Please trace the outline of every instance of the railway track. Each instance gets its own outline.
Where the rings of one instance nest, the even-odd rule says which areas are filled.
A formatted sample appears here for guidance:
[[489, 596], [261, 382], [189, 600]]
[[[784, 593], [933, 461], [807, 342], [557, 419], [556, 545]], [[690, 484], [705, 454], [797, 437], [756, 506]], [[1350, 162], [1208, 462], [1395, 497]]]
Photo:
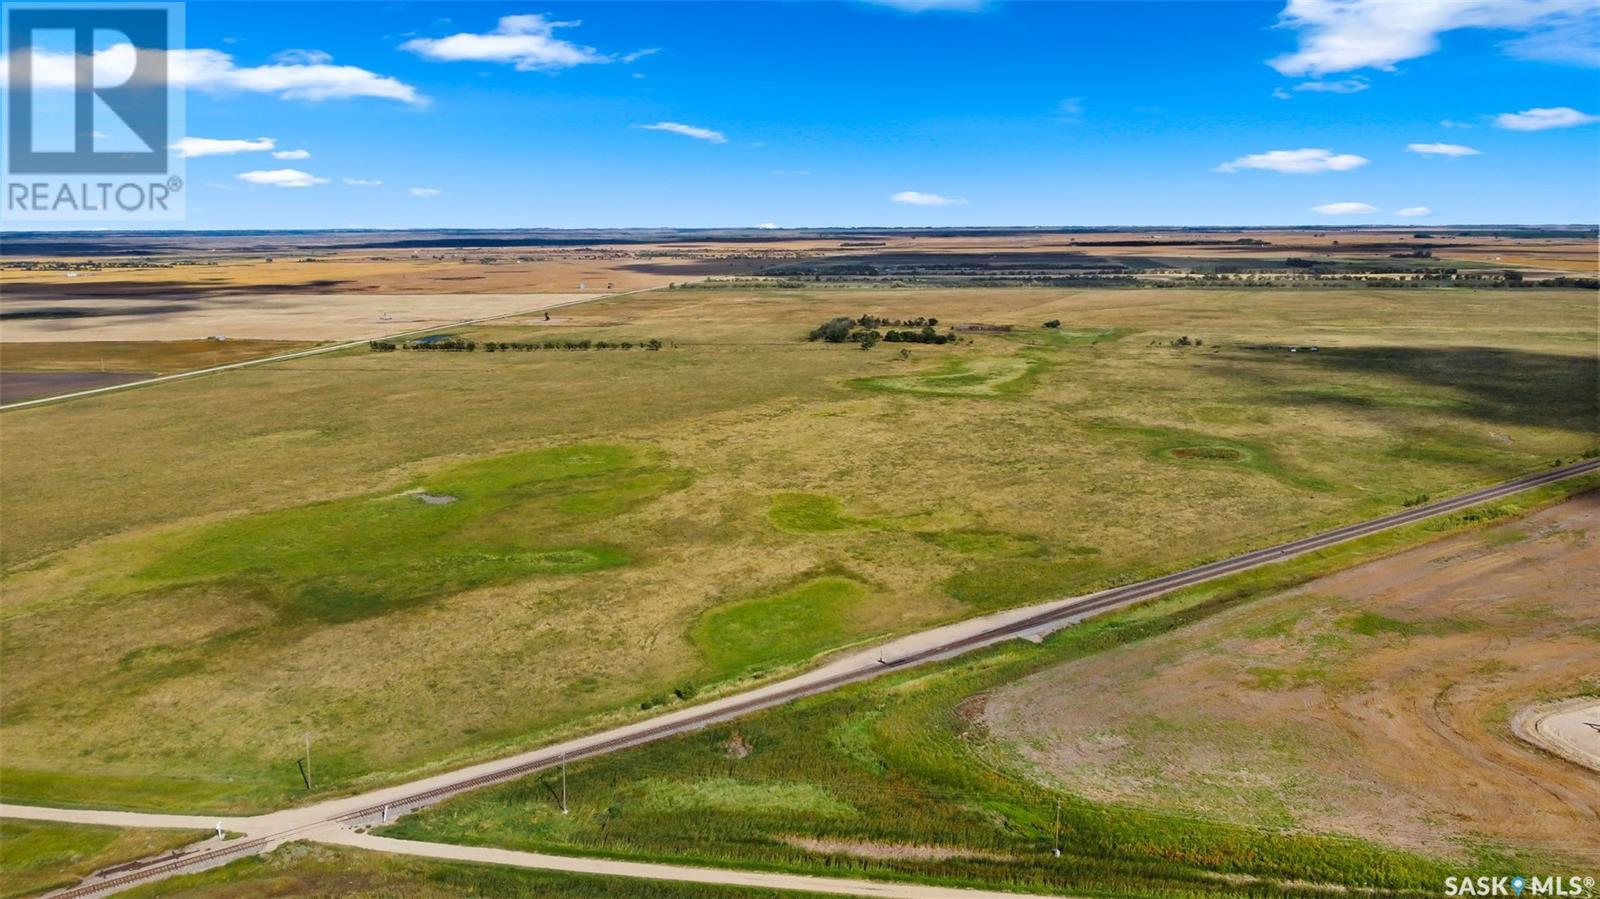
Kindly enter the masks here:
[[1049, 631], [1083, 618], [1129, 606], [1184, 588], [1412, 523], [1438, 517], [1566, 479], [1600, 471], [1600, 459], [1589, 459], [1342, 527], [1093, 594], [1068, 602], [1054, 601], [1045, 610], [892, 658], [885, 658], [824, 678], [809, 678], [792, 687], [766, 691], [749, 699], [717, 702], [703, 713], [682, 715], [654, 727], [639, 728], [562, 751], [552, 749], [536, 757], [337, 814], [272, 833], [90, 883], [54, 894], [63, 897], [97, 896], [162, 877], [205, 868], [266, 849], [328, 826], [352, 827], [385, 821], [466, 792], [513, 780], [568, 762], [591, 758], [660, 740], [916, 665], [949, 658], [1004, 641]]

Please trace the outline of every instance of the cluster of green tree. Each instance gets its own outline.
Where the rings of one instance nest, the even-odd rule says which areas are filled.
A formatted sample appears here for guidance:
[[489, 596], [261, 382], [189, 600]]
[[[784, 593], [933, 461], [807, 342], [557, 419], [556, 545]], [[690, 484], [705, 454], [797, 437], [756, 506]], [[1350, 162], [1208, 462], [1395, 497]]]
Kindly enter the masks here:
[[814, 342], [820, 340], [830, 343], [842, 343], [851, 339], [851, 334], [856, 325], [855, 319], [847, 317], [835, 317], [810, 332], [807, 339]]
[[732, 277], [711, 279], [693, 282], [669, 283], [668, 290], [706, 290], [760, 288], [794, 289], [809, 286], [809, 283], [798, 279], [784, 279], [760, 277]]
[[1203, 345], [1203, 340], [1199, 338], [1191, 338], [1185, 335], [1171, 341], [1170, 345], [1174, 347], [1198, 347]]
[[904, 319], [886, 317], [868, 313], [857, 318], [843, 317], [835, 317], [812, 331], [808, 336], [809, 341], [823, 340], [827, 342], [844, 342], [850, 338], [854, 328], [869, 329], [891, 326], [904, 326], [916, 328], [933, 328], [939, 324], [939, 319], [932, 317], [919, 317]]
[[[652, 338], [638, 343], [627, 341], [588, 340], [549, 340], [541, 342], [513, 342], [491, 341], [481, 344], [484, 352], [522, 352], [542, 350], [630, 350], [636, 347], [650, 351], [660, 351], [665, 345], [661, 339]], [[410, 342], [399, 344], [390, 341], [374, 340], [369, 342], [369, 350], [376, 352], [391, 352], [398, 349], [467, 352], [478, 351], [480, 344], [473, 341], [453, 339], [427, 342]]]
[[592, 341], [588, 339], [574, 340], [548, 340], [541, 342], [486, 342], [483, 346], [486, 352], [521, 352], [541, 350], [630, 350], [636, 347], [651, 351], [659, 351], [664, 345], [663, 341], [653, 338], [636, 344], [630, 341], [612, 341], [602, 340]]
[[874, 315], [869, 313], [863, 315], [856, 320], [856, 324], [864, 328], [874, 328], [882, 326], [897, 326], [928, 327], [937, 326], [939, 322], [938, 318], [928, 317], [919, 317], [912, 319], [893, 319]]
[[1044, 322], [1043, 327], [1049, 329], [1059, 329], [1061, 325], [1061, 321], [1058, 319], [1053, 319]]
[[400, 345], [400, 349], [413, 350], [436, 351], [474, 352], [477, 348], [477, 344], [473, 341], [454, 338], [450, 339], [409, 341]]
[[889, 330], [883, 336], [883, 340], [887, 342], [921, 343], [942, 345], [953, 341], [957, 339], [953, 333], [937, 334], [932, 326], [925, 326], [919, 330]]
[[[858, 320], [848, 317], [834, 317], [809, 333], [808, 340], [835, 343], [856, 342], [864, 349], [869, 349], [880, 341], [902, 343], [945, 344], [957, 340], [955, 333], [938, 333], [934, 327], [938, 320], [934, 318], [918, 318], [907, 321], [891, 320], [868, 315]], [[881, 333], [874, 325], [892, 323], [920, 325], [920, 329], [889, 330]]]

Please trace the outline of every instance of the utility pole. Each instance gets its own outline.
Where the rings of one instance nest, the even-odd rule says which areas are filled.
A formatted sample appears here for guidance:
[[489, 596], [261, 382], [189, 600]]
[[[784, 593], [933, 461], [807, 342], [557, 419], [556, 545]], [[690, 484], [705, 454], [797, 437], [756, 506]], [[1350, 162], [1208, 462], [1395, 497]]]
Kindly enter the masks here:
[[561, 753], [561, 776], [562, 780], [561, 791], [561, 806], [562, 814], [565, 815], [569, 812], [567, 801], [567, 776], [566, 753]]
[[311, 756], [311, 736], [309, 731], [304, 733], [305, 743], [306, 769], [306, 778], [309, 787], [313, 783], [312, 779]]
[[1053, 856], [1059, 858], [1061, 855], [1061, 829], [1060, 822], [1061, 806], [1059, 796], [1056, 800], [1054, 833], [1055, 840]]

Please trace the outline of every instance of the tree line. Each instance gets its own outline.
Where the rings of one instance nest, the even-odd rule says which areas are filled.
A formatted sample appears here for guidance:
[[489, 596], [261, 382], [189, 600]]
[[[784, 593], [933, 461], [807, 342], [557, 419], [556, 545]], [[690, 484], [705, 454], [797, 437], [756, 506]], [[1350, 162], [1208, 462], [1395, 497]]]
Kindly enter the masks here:
[[[807, 340], [834, 343], [854, 342], [867, 350], [879, 342], [932, 344], [941, 345], [956, 341], [958, 337], [952, 332], [941, 333], [935, 330], [938, 318], [920, 317], [907, 320], [884, 318], [868, 314], [859, 318], [835, 317], [812, 330], [808, 335]], [[877, 326], [890, 324], [914, 326], [909, 328], [880, 331]]]
[[526, 352], [544, 350], [631, 350], [636, 348], [648, 351], [660, 351], [666, 344], [660, 339], [652, 338], [641, 342], [579, 339], [575, 340], [566, 339], [526, 342], [488, 341], [480, 344], [474, 341], [456, 339], [425, 342], [412, 341], [399, 343], [380, 340], [369, 341], [369, 350], [376, 352], [390, 352], [398, 350], [459, 352]]

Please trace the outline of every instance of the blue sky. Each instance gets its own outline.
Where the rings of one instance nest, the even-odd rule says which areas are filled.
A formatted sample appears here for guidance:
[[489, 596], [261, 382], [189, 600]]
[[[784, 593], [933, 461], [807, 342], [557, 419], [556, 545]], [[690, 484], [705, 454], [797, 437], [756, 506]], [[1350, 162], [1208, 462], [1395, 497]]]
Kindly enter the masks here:
[[1531, 0], [1237, 2], [700, 2], [696, 3], [188, 3], [187, 136], [220, 143], [188, 143], [189, 228], [975, 225], [1481, 223], [1595, 222], [1600, 219], [1600, 93], [1595, 4]]

